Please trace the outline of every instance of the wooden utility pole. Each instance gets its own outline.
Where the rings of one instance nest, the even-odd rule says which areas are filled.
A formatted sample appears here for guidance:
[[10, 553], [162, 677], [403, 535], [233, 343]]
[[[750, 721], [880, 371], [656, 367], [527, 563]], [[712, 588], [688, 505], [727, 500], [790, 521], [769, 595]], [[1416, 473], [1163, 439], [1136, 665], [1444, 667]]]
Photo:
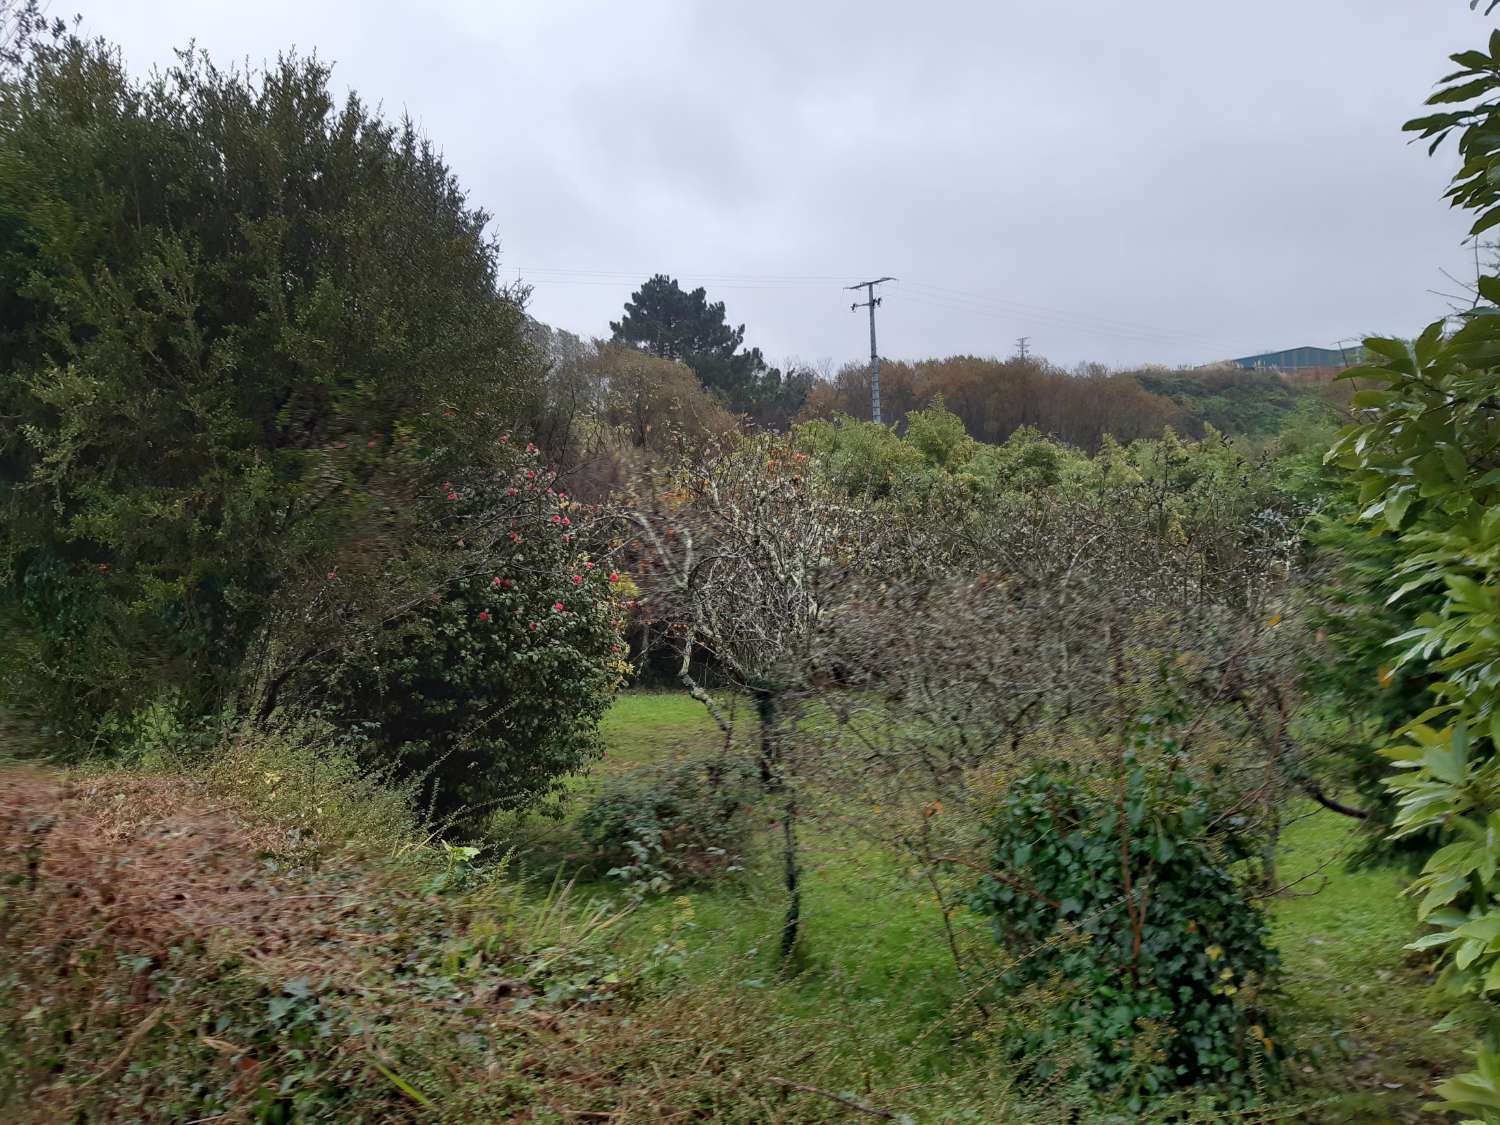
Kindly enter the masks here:
[[857, 302], [851, 305], [851, 312], [865, 306], [869, 309], [871, 372], [872, 418], [877, 425], [882, 422], [879, 385], [879, 361], [876, 340], [875, 309], [881, 302], [881, 298], [875, 296], [874, 287], [879, 284], [897, 279], [887, 276], [845, 287], [851, 290], [866, 289], [867, 297], [866, 302]]

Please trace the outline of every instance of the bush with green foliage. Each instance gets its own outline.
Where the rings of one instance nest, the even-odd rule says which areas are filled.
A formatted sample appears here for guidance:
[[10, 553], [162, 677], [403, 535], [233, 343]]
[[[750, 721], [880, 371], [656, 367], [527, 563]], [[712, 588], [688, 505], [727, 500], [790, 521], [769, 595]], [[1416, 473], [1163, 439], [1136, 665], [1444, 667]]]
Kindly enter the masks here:
[[371, 763], [391, 766], [398, 777], [416, 777], [438, 813], [518, 808], [539, 799], [603, 752], [597, 724], [627, 673], [621, 576], [593, 560], [578, 542], [585, 511], [548, 484], [534, 451], [519, 455], [510, 474], [446, 483], [447, 530], [462, 546], [459, 577], [369, 632], [363, 644], [312, 661], [292, 678], [286, 698], [332, 721]]
[[1400, 540], [1387, 529], [1360, 526], [1347, 499], [1340, 497], [1311, 530], [1317, 591], [1305, 619], [1317, 640], [1303, 651], [1301, 685], [1315, 705], [1308, 741], [1319, 749], [1319, 760], [1309, 764], [1334, 784], [1351, 786], [1358, 795], [1358, 807], [1369, 814], [1363, 825], [1366, 840], [1358, 854], [1361, 861], [1425, 853], [1433, 845], [1429, 833], [1392, 841], [1387, 838], [1397, 814], [1397, 799], [1387, 786], [1389, 762], [1378, 753], [1388, 742], [1389, 732], [1416, 718], [1434, 702], [1428, 690], [1431, 672], [1419, 664], [1400, 662], [1391, 641], [1415, 627], [1419, 616], [1437, 609], [1441, 599], [1435, 592], [1413, 592], [1391, 604], [1404, 554]]
[[[196, 53], [144, 81], [132, 80], [114, 49], [55, 29], [30, 41], [0, 74], [0, 342], [0, 619], [15, 644], [0, 673], [8, 705], [47, 749], [104, 743], [103, 716], [129, 713], [170, 691], [187, 714], [213, 711], [235, 688], [241, 662], [276, 612], [287, 622], [319, 613], [299, 598], [335, 569], [348, 587], [367, 572], [359, 613], [382, 618], [392, 569], [421, 567], [427, 577], [444, 572], [442, 543], [426, 539], [426, 510], [409, 502], [461, 467], [485, 468], [500, 428], [523, 412], [536, 381], [517, 296], [499, 285], [497, 245], [442, 159], [410, 122], [388, 124], [352, 95], [337, 103], [325, 63], [287, 56], [261, 74], [219, 69]], [[321, 617], [326, 639], [345, 618]]]
[[1233, 868], [1249, 851], [1235, 835], [1211, 828], [1214, 812], [1207, 792], [1175, 761], [1147, 763], [1125, 755], [1123, 779], [1071, 774], [1064, 769], [1040, 772], [1012, 786], [990, 825], [995, 873], [983, 877], [969, 899], [972, 908], [990, 917], [1010, 963], [997, 983], [999, 1011], [1006, 1012], [1034, 1081], [1046, 1083], [1082, 1079], [1113, 1107], [1138, 1113], [1180, 1088], [1199, 1086], [1213, 1091], [1225, 1107], [1250, 1104], [1274, 1074], [1274, 1040], [1260, 1000], [1279, 959], [1267, 943], [1268, 927]]
[[[1361, 518], [1395, 534], [1394, 603], [1419, 595], [1431, 602], [1393, 642], [1396, 666], [1425, 677], [1434, 705], [1393, 732], [1394, 744], [1384, 751], [1399, 771], [1388, 783], [1400, 803], [1394, 826], [1398, 834], [1436, 833], [1441, 841], [1409, 892], [1420, 897], [1418, 916], [1431, 927], [1411, 948], [1439, 950], [1446, 984], [1455, 994], [1492, 998], [1500, 989], [1500, 716], [1500, 412], [1500, 277], [1482, 276], [1476, 285], [1483, 304], [1464, 316], [1456, 332], [1435, 321], [1413, 341], [1385, 338], [1365, 340], [1368, 364], [1349, 373], [1375, 385], [1354, 394], [1353, 405], [1365, 414], [1340, 437], [1329, 458], [1353, 472], [1360, 491]], [[1454, 205], [1474, 211], [1473, 236], [1500, 225], [1500, 151], [1494, 143], [1500, 120], [1500, 31], [1495, 31], [1486, 49], [1452, 55], [1458, 68], [1427, 101], [1442, 108], [1405, 126], [1436, 147], [1455, 131], [1462, 164], [1447, 193]], [[1500, 1122], [1500, 1021], [1491, 1019], [1478, 1046], [1478, 1068], [1439, 1085], [1440, 1107], [1486, 1122]]]
[[744, 757], [723, 757], [685, 760], [660, 767], [643, 768], [609, 782], [587, 808], [577, 824], [581, 835], [611, 867], [608, 874], [625, 882], [635, 896], [662, 893], [676, 887], [700, 883], [741, 868], [751, 834], [750, 812], [761, 788], [752, 763]]

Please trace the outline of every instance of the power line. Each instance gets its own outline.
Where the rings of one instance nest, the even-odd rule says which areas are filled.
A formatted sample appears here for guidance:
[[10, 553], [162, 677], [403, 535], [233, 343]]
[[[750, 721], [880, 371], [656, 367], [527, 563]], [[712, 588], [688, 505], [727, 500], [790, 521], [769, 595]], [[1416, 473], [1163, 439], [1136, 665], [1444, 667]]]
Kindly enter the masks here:
[[[978, 293], [917, 281], [901, 281], [902, 296], [928, 306], [1024, 326], [1039, 321], [1086, 335], [1152, 344], [1186, 345], [1199, 348], [1235, 346], [1233, 340], [1176, 327], [1165, 329], [1134, 322]], [[835, 282], [847, 288], [862, 288], [864, 283], [847, 285], [847, 275], [712, 273], [684, 273], [673, 275], [680, 280], [735, 290], [817, 290]], [[530, 283], [542, 285], [622, 287], [661, 271], [605, 270], [521, 266]], [[1244, 347], [1260, 346], [1260, 340], [1242, 342]]]
[[1205, 334], [1181, 330], [1168, 331], [1141, 323], [1116, 319], [986, 295], [982, 295], [921, 282], [909, 282], [905, 284], [946, 297], [994, 307], [1005, 311], [1018, 310], [1085, 321], [1148, 335], [1169, 335], [1173, 338], [1194, 338], [1210, 341], [1214, 338]]
[[918, 292], [903, 290], [903, 298], [934, 308], [963, 313], [1014, 325], [1028, 325], [1038, 322], [1055, 326], [1086, 335], [1107, 337], [1136, 342], [1161, 345], [1174, 344], [1186, 344], [1201, 347], [1205, 344], [1185, 337], [1159, 333], [1147, 333], [1091, 324], [1049, 314], [1017, 312], [991, 308], [944, 299], [936, 299]]
[[897, 279], [885, 276], [880, 278], [847, 286], [846, 289], [855, 290], [863, 288], [867, 294], [867, 301], [850, 304], [852, 312], [861, 307], [867, 307], [869, 311], [871, 370], [872, 416], [874, 423], [878, 425], [882, 423], [879, 384], [879, 359], [876, 341], [875, 310], [881, 303], [881, 298], [875, 296], [874, 286]]

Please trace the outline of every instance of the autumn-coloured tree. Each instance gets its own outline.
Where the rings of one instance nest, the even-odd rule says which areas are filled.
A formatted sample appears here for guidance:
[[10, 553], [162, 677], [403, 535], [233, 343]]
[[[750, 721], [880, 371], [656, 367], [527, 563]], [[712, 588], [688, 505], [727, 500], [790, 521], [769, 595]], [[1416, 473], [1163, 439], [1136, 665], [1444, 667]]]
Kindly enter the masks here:
[[[1171, 400], [1148, 392], [1133, 376], [1109, 374], [1073, 375], [1033, 359], [996, 360], [969, 355], [914, 363], [884, 362], [881, 369], [882, 417], [901, 430], [908, 414], [941, 398], [975, 439], [989, 443], [1001, 443], [1019, 428], [1030, 427], [1089, 452], [1097, 451], [1107, 434], [1123, 442], [1160, 435], [1165, 429], [1192, 430], [1193, 418]], [[831, 382], [819, 383], [810, 394], [804, 418], [828, 418], [841, 413], [857, 418], [869, 417], [870, 389], [868, 367], [851, 363], [840, 370]]]

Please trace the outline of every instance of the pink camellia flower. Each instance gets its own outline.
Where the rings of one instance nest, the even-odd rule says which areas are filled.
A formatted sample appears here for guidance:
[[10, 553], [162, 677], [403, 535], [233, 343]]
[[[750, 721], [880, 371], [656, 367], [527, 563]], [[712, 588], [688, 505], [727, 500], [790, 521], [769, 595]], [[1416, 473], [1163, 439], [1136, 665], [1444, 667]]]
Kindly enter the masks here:
[[562, 519], [560, 515], [555, 514], [550, 518], [550, 522], [554, 524], [560, 524]]
[[521, 536], [516, 532], [513, 531], [508, 534], [512, 542], [521, 542]]
[[449, 491], [447, 494], [447, 499], [450, 501], [455, 501], [458, 497], [456, 491]]
[[538, 623], [532, 622], [530, 626], [531, 631], [537, 631], [538, 627]]
[[613, 571], [608, 578], [611, 583], [618, 583], [621, 577], [619, 573]]
[[336, 581], [338, 577], [336, 571], [329, 571], [326, 578], [330, 581]]
[[560, 601], [556, 601], [553, 606], [554, 612], [565, 612], [565, 605]]
[[549, 487], [545, 490], [547, 495], [555, 495], [554, 488]]
[[575, 537], [570, 534], [566, 534], [562, 537], [564, 543], [571, 543]]
[[562, 524], [567, 526], [571, 526], [571, 519], [564, 515], [561, 519]]
[[481, 610], [478, 615], [479, 622], [488, 622], [490, 619], [490, 615], [488, 611]]
[[506, 496], [514, 496], [517, 494], [517, 490], [513, 486], [507, 489]]
[[576, 585], [580, 584], [582, 580], [582, 576], [576, 574], [572, 576], [572, 582]]
[[534, 479], [536, 475], [534, 470], [527, 470], [525, 475], [528, 480]]
[[528, 442], [526, 446], [526, 452], [530, 453], [534, 453], [538, 451], [534, 443]]
[[595, 568], [595, 564], [590, 561], [586, 561], [584, 565], [586, 569], [590, 569], [591, 570]]
[[504, 586], [503, 580], [497, 576], [492, 579], [492, 586], [499, 587]]

